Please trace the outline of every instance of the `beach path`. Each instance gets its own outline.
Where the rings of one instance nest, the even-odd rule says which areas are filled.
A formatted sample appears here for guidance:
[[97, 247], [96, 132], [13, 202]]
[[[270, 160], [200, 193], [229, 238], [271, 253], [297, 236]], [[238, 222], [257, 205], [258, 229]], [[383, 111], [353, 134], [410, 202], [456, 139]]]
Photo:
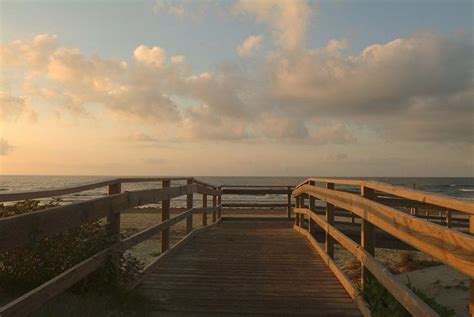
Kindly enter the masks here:
[[254, 315], [361, 316], [360, 312], [351, 298], [336, 277], [306, 239], [292, 228], [293, 222], [286, 220], [225, 220], [197, 234], [188, 242], [168, 257], [144, 279], [138, 287], [144, 294], [155, 302], [160, 310], [156, 315], [163, 316], [191, 316]]

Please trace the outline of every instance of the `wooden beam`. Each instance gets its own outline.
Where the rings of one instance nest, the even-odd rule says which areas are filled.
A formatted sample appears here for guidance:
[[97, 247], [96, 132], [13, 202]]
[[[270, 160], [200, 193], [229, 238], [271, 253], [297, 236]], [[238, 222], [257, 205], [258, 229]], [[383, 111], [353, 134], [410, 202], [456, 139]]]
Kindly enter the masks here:
[[[110, 209], [110, 213], [107, 217], [107, 223], [108, 221], [107, 227], [109, 235], [111, 236], [113, 241], [115, 241], [115, 242], [120, 240], [120, 218], [121, 214], [119, 210], [115, 211]], [[108, 194], [109, 196], [119, 194], [121, 193], [121, 183], [117, 183], [109, 185], [108, 190]]]
[[[361, 245], [364, 250], [368, 253], [373, 256], [375, 255], [375, 229], [374, 225], [367, 220], [362, 218], [361, 229]], [[370, 277], [370, 273], [361, 261], [361, 285], [363, 291], [367, 286], [367, 282]], [[374, 190], [370, 188], [364, 187], [366, 186], [361, 186], [361, 196], [367, 199], [372, 200], [374, 199]]]
[[[328, 255], [330, 257], [334, 260], [334, 240], [328, 232], [325, 232], [325, 251]], [[334, 205], [330, 204], [331, 203], [326, 203], [326, 207], [325, 214], [326, 220], [329, 224], [333, 225], [335, 221], [334, 209], [335, 209]], [[334, 190], [335, 188], [335, 184], [333, 183], [326, 183], [326, 188], [330, 190]]]
[[424, 301], [419, 298], [405, 285], [400, 281], [387, 269], [383, 265], [380, 261], [375, 258], [359, 245], [336, 228], [325, 221], [323, 217], [313, 213], [308, 209], [301, 208], [299, 209], [295, 209], [295, 213], [303, 213], [313, 218], [314, 221], [324, 230], [329, 232], [332, 237], [356, 257], [360, 261], [364, 263], [364, 264], [371, 273], [413, 316], [439, 316]]
[[[161, 253], [163, 253], [167, 250], [169, 249], [169, 233], [170, 231], [168, 227], [161, 232]], [[167, 200], [163, 200], [162, 203], [162, 207], [161, 218], [162, 222], [163, 222], [169, 219], [170, 215], [170, 201], [169, 199]], [[169, 188], [170, 186], [170, 182], [169, 180], [165, 180], [163, 181], [162, 182], [162, 188]]]
[[[471, 276], [470, 279], [470, 285], [469, 304], [469, 310], [470, 316], [474, 316], [474, 277]], [[474, 235], [474, 215], [471, 215], [469, 218], [470, 222], [469, 223], [469, 233], [472, 235]]]
[[321, 183], [326, 183], [331, 182], [337, 184], [355, 186], [359, 187], [364, 186], [379, 191], [412, 200], [442, 207], [446, 209], [461, 211], [469, 214], [474, 215], [474, 204], [472, 201], [462, 200], [443, 195], [421, 191], [400, 186], [397, 186], [373, 181], [369, 181], [348, 179], [337, 179], [315, 178], [309, 178], [296, 187], [295, 189], [302, 186], [307, 185], [310, 180]]
[[356, 287], [352, 284], [350, 280], [347, 276], [337, 265], [334, 261], [332, 257], [327, 254], [316, 240], [310, 233], [299, 227], [295, 226], [294, 225], [294, 229], [305, 236], [310, 242], [313, 247], [318, 253], [334, 274], [338, 279], [351, 298], [354, 299], [357, 306], [361, 312], [365, 317], [371, 317], [369, 306], [362, 296]]
[[[193, 229], [193, 216], [192, 214], [186, 218], [186, 233], [189, 234]], [[191, 193], [187, 195], [187, 208], [188, 210], [193, 208], [193, 194]], [[193, 184], [193, 179], [188, 179], [187, 182], [188, 186], [189, 185]]]
[[227, 188], [222, 190], [223, 194], [242, 195], [257, 195], [278, 194], [286, 194], [291, 193], [291, 190], [287, 189], [273, 189], [269, 188], [265, 189], [245, 189], [239, 188], [241, 189], [231, 189]]
[[[202, 225], [203, 227], [207, 226], [207, 213], [205, 210], [202, 214]], [[207, 196], [208, 195], [204, 194], [202, 196], [202, 207], [205, 208], [207, 207]]]
[[292, 199], [291, 194], [291, 188], [292, 187], [288, 186], [287, 203], [287, 218], [290, 219], [291, 217], [291, 210], [292, 206], [291, 197]]
[[[212, 206], [217, 209], [216, 206], [217, 208], [217, 196], [212, 196], [213, 200], [212, 198]], [[212, 223], [216, 222], [216, 218], [217, 214], [216, 215], [216, 211], [215, 209], [212, 213]]]
[[[219, 194], [218, 199], [218, 218], [219, 220], [222, 216], [222, 194]], [[220, 190], [221, 190], [220, 186], [219, 189]]]
[[323, 201], [331, 203], [339, 207], [352, 212], [393, 236], [461, 272], [471, 277], [474, 277], [474, 238], [466, 234], [419, 219], [400, 211], [366, 199], [358, 195], [336, 191], [332, 191], [327, 189], [305, 185], [298, 188], [294, 191], [294, 195], [299, 195], [305, 193], [312, 195]]

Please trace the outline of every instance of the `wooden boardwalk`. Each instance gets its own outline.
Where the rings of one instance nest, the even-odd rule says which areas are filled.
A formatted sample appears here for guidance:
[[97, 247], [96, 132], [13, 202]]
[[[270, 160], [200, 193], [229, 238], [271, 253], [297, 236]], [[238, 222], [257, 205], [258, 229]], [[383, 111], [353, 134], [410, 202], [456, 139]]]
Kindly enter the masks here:
[[264, 220], [226, 220], [198, 234], [154, 269], [138, 287], [150, 298], [155, 301], [162, 311], [156, 314], [177, 316], [186, 315], [219, 316], [224, 315], [296, 315], [319, 316], [361, 316], [360, 312], [353, 301], [335, 276], [304, 236], [292, 228], [293, 223], [287, 220], [276, 221]]

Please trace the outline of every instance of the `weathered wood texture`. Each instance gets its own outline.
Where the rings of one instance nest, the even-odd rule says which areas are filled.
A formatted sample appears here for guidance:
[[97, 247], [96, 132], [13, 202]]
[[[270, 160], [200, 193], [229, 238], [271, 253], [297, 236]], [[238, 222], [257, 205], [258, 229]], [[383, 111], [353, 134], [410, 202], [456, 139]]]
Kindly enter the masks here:
[[157, 302], [160, 307], [169, 313], [216, 314], [262, 314], [324, 316], [360, 316], [360, 312], [347, 292], [321, 258], [313, 249], [308, 241], [294, 230], [290, 221], [225, 221], [197, 235], [177, 252], [165, 259], [138, 287], [150, 298]]

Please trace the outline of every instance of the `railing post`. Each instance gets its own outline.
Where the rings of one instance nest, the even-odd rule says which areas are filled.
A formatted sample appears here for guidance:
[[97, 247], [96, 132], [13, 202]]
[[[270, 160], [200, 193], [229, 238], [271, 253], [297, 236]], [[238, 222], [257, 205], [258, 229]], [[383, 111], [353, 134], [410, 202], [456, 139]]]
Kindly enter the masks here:
[[451, 210], [446, 210], [446, 224], [448, 228], [451, 228], [452, 226], [452, 214]]
[[[193, 229], [193, 214], [192, 214], [186, 218], [186, 232], [187, 234], [191, 232]], [[187, 195], [187, 207], [186, 209], [188, 210], [193, 208], [193, 195], [192, 193]], [[193, 179], [188, 179], [187, 181], [187, 185], [192, 185], [193, 183]]]
[[[375, 228], [373, 224], [366, 220], [362, 218], [361, 231], [361, 245], [363, 249], [373, 256], [374, 256], [375, 252]], [[365, 267], [361, 261], [361, 281], [362, 289], [366, 288], [366, 283], [370, 273]], [[374, 199], [374, 190], [365, 186], [361, 186], [361, 194], [364, 198], [372, 200]]]
[[[472, 277], [470, 280], [470, 286], [469, 305], [469, 312], [470, 316], [474, 316], [474, 280]], [[469, 218], [469, 233], [472, 235], [474, 235], [474, 215], [470, 215]]]
[[[120, 212], [115, 213], [112, 211], [107, 217], [107, 229], [114, 242], [116, 242], [120, 240], [120, 220], [121, 216]], [[113, 195], [122, 193], [121, 192], [121, 183], [117, 183], [109, 185], [108, 190], [108, 195]]]
[[[305, 208], [305, 194], [302, 194], [300, 197], [300, 204], [301, 208]], [[303, 228], [304, 228], [304, 224], [305, 218], [304, 214], [301, 213], [300, 216], [300, 227]]]
[[212, 223], [215, 223], [216, 221], [216, 215], [217, 211], [215, 209], [217, 206], [217, 196], [213, 195], [212, 197], [213, 197], [212, 205], [214, 209], [213, 208], [212, 217]]
[[[295, 213], [295, 225], [298, 226], [300, 225], [300, 215], [299, 213]], [[295, 208], [300, 208], [300, 196], [296, 196], [295, 199]]]
[[[332, 258], [334, 258], [334, 240], [330, 234], [326, 231], [325, 232], [325, 250], [328, 255]], [[326, 217], [326, 222], [331, 225], [334, 225], [334, 210], [335, 208], [333, 204], [327, 203], [326, 204], [326, 211], [325, 209]], [[326, 188], [329, 189], [334, 190], [335, 188], [335, 184], [333, 183], [326, 183]]]
[[292, 187], [288, 186], [288, 192], [287, 199], [288, 203], [287, 208], [287, 216], [289, 220], [291, 217], [291, 197], [292, 195], [291, 188]]
[[[313, 196], [309, 195], [309, 208], [313, 213], [315, 210], [315, 199]], [[308, 231], [311, 235], [311, 233], [313, 226], [313, 222], [311, 216], [309, 216], [308, 219]], [[315, 184], [315, 182], [313, 181], [311, 181], [308, 183], [312, 186], [316, 185]]]
[[[207, 226], [207, 213], [208, 212], [204, 211], [202, 213], [202, 227]], [[206, 194], [202, 194], [202, 206], [203, 208], [207, 208], [207, 196]]]
[[219, 190], [218, 203], [218, 219], [220, 219], [222, 215], [222, 187], [219, 187], [218, 190]]
[[[167, 250], [169, 249], [169, 234], [170, 230], [171, 229], [167, 228], [162, 230], [161, 235], [161, 253], [163, 253]], [[163, 200], [162, 203], [162, 212], [161, 216], [162, 222], [169, 219], [170, 215], [170, 200]], [[162, 183], [162, 188], [169, 188], [171, 183], [170, 180], [163, 180]]]

